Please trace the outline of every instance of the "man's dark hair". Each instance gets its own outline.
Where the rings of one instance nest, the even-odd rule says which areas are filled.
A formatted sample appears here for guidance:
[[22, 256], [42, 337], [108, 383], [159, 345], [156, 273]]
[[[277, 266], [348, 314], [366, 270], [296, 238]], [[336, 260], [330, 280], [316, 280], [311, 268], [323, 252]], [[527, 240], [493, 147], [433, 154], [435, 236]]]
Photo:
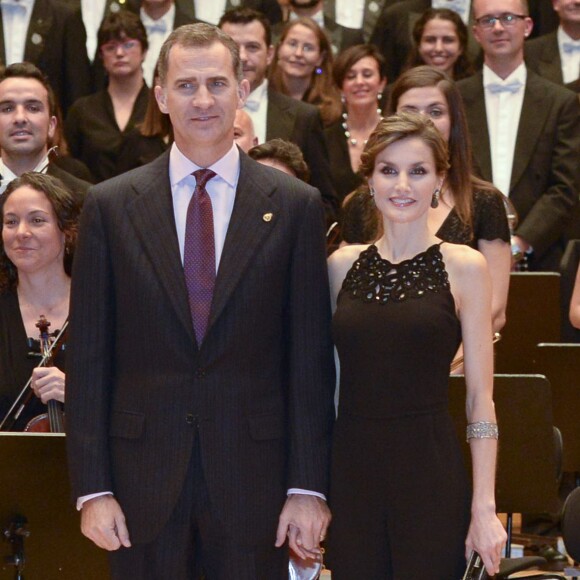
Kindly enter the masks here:
[[6, 67], [0, 68], [0, 83], [9, 78], [21, 78], [37, 80], [47, 91], [47, 95], [48, 107], [50, 116], [58, 116], [56, 98], [53, 90], [47, 78], [42, 71], [33, 64], [28, 62], [22, 62], [20, 63], [14, 63]]
[[222, 28], [224, 24], [228, 23], [233, 24], [240, 24], [245, 25], [255, 21], [258, 21], [262, 26], [264, 30], [264, 36], [267, 48], [271, 45], [272, 39], [271, 24], [267, 17], [261, 12], [251, 8], [245, 7], [236, 7], [225, 12], [219, 20], [218, 27]]
[[254, 147], [248, 151], [248, 155], [252, 158], [257, 161], [266, 159], [276, 161], [284, 165], [293, 172], [295, 176], [303, 181], [309, 183], [310, 172], [299, 147], [293, 143], [279, 138], [275, 138]]
[[138, 15], [126, 10], [121, 10], [117, 12], [109, 14], [104, 18], [98, 31], [97, 39], [99, 48], [111, 41], [124, 41], [127, 39], [133, 39], [138, 40], [141, 45], [142, 51], [148, 50], [148, 43], [147, 32]]

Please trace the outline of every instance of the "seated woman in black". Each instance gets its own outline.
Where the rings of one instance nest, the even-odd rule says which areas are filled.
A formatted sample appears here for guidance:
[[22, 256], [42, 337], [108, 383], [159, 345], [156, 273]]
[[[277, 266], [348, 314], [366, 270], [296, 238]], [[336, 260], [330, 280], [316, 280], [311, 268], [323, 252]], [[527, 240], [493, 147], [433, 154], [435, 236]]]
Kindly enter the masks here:
[[58, 179], [48, 175], [29, 172], [12, 181], [0, 201], [3, 251], [0, 255], [0, 421], [4, 417], [22, 389], [32, 376], [31, 386], [35, 395], [14, 424], [9, 420], [4, 427], [19, 431], [23, 430], [31, 419], [46, 412], [46, 403], [52, 399], [65, 403], [64, 343], [60, 342], [54, 358], [55, 366], [35, 368], [40, 360], [37, 322], [42, 314], [50, 323], [51, 336], [56, 336], [68, 318], [71, 268], [80, 207], [74, 196]]

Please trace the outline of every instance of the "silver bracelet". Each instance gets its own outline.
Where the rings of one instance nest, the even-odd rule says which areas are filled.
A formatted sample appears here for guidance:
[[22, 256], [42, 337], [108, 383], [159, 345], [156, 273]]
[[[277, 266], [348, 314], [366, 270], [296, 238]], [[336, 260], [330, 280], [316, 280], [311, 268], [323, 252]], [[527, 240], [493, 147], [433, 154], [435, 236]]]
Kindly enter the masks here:
[[468, 441], [473, 438], [479, 439], [488, 438], [495, 439], [497, 440], [499, 436], [498, 425], [496, 423], [481, 421], [473, 423], [467, 425], [466, 434], [466, 440]]

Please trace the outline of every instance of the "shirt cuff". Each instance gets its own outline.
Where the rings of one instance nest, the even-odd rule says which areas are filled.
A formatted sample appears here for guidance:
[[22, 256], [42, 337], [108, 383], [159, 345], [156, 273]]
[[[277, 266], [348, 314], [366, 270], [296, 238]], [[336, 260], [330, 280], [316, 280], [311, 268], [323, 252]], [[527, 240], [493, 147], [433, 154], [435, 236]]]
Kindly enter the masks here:
[[104, 491], [106, 492], [101, 492], [87, 495], [79, 497], [77, 500], [76, 505], [77, 510], [80, 511], [82, 508], [84, 503], [90, 500], [101, 496], [108, 495], [113, 495], [113, 493], [109, 491]]
[[308, 490], [306, 490], [298, 488], [291, 488], [287, 491], [287, 495], [295, 494], [300, 495], [311, 495], [319, 498], [326, 502], [327, 501], [325, 495], [320, 493]]

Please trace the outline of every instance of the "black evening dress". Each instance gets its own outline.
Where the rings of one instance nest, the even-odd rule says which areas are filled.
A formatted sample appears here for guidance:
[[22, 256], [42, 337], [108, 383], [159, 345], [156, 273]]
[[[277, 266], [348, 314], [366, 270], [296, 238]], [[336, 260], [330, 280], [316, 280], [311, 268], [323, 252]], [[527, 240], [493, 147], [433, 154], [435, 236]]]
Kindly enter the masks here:
[[374, 245], [363, 251], [348, 273], [341, 289], [333, 322], [333, 333], [340, 360], [341, 375], [339, 413], [334, 432], [330, 506], [333, 516], [329, 537], [328, 563], [334, 580], [386, 580], [458, 580], [465, 568], [464, 545], [469, 521], [470, 487], [459, 444], [448, 410], [448, 384], [450, 364], [461, 341], [461, 330], [440, 249], [437, 243], [410, 260], [395, 264], [382, 259]]
[[[27, 337], [19, 306], [17, 295], [15, 291], [8, 291], [0, 295], [0, 421], [3, 419], [18, 395], [29, 379], [33, 370], [40, 360], [40, 348], [39, 341], [35, 338]], [[47, 412], [47, 407], [34, 394], [30, 401], [11, 430], [16, 431], [23, 431], [28, 422], [34, 417]], [[62, 342], [55, 355], [55, 365], [64, 371], [64, 355], [66, 347]], [[51, 335], [56, 336], [60, 329], [51, 330]]]

